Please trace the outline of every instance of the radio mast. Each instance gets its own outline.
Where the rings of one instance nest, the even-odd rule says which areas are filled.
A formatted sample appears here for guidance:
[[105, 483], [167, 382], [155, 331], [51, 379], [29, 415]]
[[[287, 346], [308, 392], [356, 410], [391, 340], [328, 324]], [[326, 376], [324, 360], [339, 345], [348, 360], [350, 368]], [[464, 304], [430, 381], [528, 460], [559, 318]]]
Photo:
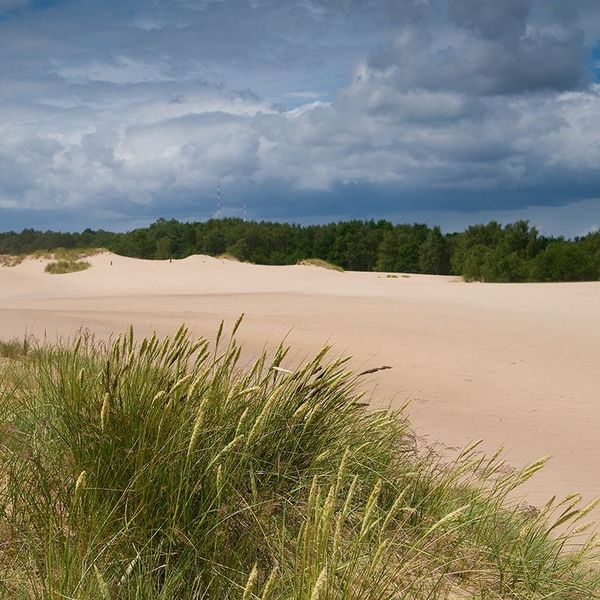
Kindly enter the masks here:
[[217, 205], [216, 218], [219, 219], [221, 218], [222, 201], [221, 194], [221, 178], [219, 177], [217, 188]]

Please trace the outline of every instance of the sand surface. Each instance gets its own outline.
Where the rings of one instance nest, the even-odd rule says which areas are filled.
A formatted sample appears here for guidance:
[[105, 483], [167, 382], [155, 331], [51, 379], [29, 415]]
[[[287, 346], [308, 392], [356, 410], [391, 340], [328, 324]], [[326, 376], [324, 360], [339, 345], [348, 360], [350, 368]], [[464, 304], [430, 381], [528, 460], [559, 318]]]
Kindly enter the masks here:
[[410, 399], [409, 415], [418, 433], [450, 454], [474, 440], [483, 439], [486, 451], [503, 446], [509, 462], [518, 467], [546, 455], [554, 456], [549, 465], [526, 487], [528, 503], [543, 504], [550, 496], [580, 491], [587, 500], [600, 494], [600, 283], [538, 284], [466, 284], [452, 277], [417, 276], [389, 278], [377, 273], [341, 273], [308, 266], [278, 267], [256, 266], [196, 255], [180, 261], [146, 261], [105, 254], [91, 258], [92, 269], [68, 275], [46, 275], [43, 261], [27, 260], [16, 268], [0, 267], [0, 338], [5, 339], [31, 334], [39, 338], [71, 335], [82, 327], [104, 338], [133, 324], [139, 334], [170, 333], [183, 321], [197, 334], [212, 337], [221, 318], [232, 324], [243, 311], [246, 316], [239, 337], [245, 344], [247, 356], [278, 343], [287, 333], [295, 361], [304, 358], [330, 341], [338, 354], [353, 354], [353, 366], [364, 369], [385, 365], [394, 367], [371, 376], [372, 403], [399, 406]]

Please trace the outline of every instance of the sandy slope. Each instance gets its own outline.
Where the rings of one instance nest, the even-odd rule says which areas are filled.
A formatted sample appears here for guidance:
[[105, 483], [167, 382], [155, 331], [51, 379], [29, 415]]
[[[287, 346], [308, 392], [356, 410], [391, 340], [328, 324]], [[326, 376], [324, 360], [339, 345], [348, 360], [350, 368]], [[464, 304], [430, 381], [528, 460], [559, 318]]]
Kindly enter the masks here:
[[240, 337], [245, 340], [248, 355], [280, 341], [286, 332], [299, 360], [331, 340], [337, 353], [353, 353], [355, 367], [368, 368], [386, 364], [394, 368], [373, 376], [374, 403], [391, 403], [398, 406], [411, 399], [410, 415], [418, 431], [433, 441], [441, 440], [448, 451], [482, 437], [488, 450], [503, 444], [510, 461], [518, 466], [550, 453], [554, 457], [550, 465], [529, 485], [528, 502], [542, 503], [551, 495], [580, 491], [588, 498], [600, 495], [600, 391], [600, 283], [548, 284], [465, 284], [453, 278], [424, 276], [389, 278], [377, 273], [341, 273], [310, 267], [271, 267], [248, 265], [198, 256], [179, 261], [150, 262], [104, 254], [92, 258], [93, 268], [82, 273], [54, 276], [43, 273], [44, 262], [29, 260], [14, 268], [0, 268], [0, 339], [23, 335], [26, 331], [37, 336], [69, 335], [82, 326], [104, 337], [133, 323], [139, 333], [170, 333], [184, 320], [195, 333], [212, 336], [221, 318], [232, 323], [242, 311], [247, 315]]

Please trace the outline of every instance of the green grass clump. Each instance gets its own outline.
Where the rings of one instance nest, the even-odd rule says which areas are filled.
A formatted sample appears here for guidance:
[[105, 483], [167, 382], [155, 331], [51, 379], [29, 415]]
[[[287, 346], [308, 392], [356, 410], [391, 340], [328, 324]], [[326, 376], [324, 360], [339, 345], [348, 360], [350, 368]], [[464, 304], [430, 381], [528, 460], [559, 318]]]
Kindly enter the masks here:
[[103, 348], [83, 336], [72, 345], [42, 346], [0, 375], [0, 540], [0, 583], [5, 598], [146, 600], [227, 599], [336, 600], [477, 598], [589, 600], [600, 592], [596, 547], [592, 539], [568, 551], [571, 537], [592, 507], [578, 509], [576, 497], [538, 511], [523, 511], [509, 503], [507, 494], [541, 468], [543, 461], [507, 476], [500, 456], [482, 457], [475, 444], [464, 450], [452, 465], [443, 466], [435, 456], [418, 452], [405, 417], [399, 412], [368, 410], [357, 388], [362, 378], [347, 370], [344, 360], [326, 360], [326, 350], [293, 372], [284, 367], [287, 350], [281, 346], [270, 361], [264, 354], [250, 366], [240, 366], [240, 348], [232, 338], [223, 345], [221, 328], [214, 348], [205, 339], [192, 340], [183, 326], [172, 338], [135, 340], [132, 331]]
[[102, 248], [58, 248], [52, 251], [53, 257], [56, 260], [70, 260], [75, 261], [106, 252], [106, 249]]
[[38, 250], [28, 255], [32, 258], [36, 259], [74, 261], [78, 261], [84, 258], [90, 257], [108, 251], [103, 248], [64, 248], [60, 247], [58, 248], [46, 250], [47, 249]]
[[50, 262], [45, 266], [45, 271], [51, 274], [63, 274], [77, 272], [85, 270], [91, 267], [90, 263], [86, 261], [70, 260], [60, 260], [56, 261]]
[[[89, 267], [89, 263], [80, 260], [107, 251], [102, 248], [57, 248], [53, 250], [37, 250], [30, 254], [9, 255], [11, 254], [0, 255], [0, 267], [13, 267], [19, 265], [27, 258], [55, 261], [61, 265], [45, 269], [52, 273], [66, 273], [81, 270]], [[81, 268], [81, 264], [86, 264], [86, 267]], [[70, 263], [68, 267], [64, 263]], [[74, 268], [72, 263], [78, 266]], [[71, 269], [69, 270], [59, 270], [61, 269]]]
[[339, 266], [324, 260], [316, 258], [310, 258], [308, 259], [304, 259], [297, 262], [297, 265], [312, 266], [343, 272], [345, 270]]
[[12, 255], [0, 254], [0, 267], [14, 267], [22, 263], [26, 256], [22, 254], [20, 255]]
[[31, 347], [31, 342], [25, 337], [22, 341], [17, 339], [7, 340], [0, 340], [0, 358], [16, 359], [27, 355]]
[[215, 257], [222, 260], [226, 260], [234, 262], [242, 262], [239, 258], [230, 253], [222, 253], [218, 255]]

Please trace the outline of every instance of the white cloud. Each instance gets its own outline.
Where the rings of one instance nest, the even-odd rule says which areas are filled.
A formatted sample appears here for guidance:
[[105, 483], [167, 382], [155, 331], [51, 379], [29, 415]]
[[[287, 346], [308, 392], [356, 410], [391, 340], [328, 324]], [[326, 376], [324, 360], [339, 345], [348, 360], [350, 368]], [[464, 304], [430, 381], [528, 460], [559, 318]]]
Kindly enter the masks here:
[[288, 92], [282, 95], [285, 97], [306, 100], [313, 100], [322, 97], [323, 95], [322, 93], [315, 91], [303, 91], [299, 92]]
[[399, 193], [417, 189], [481, 192], [535, 188], [551, 182], [578, 178], [591, 184], [597, 181], [596, 167], [600, 160], [600, 148], [593, 124], [600, 121], [600, 87], [558, 96], [548, 94], [500, 100], [492, 98], [479, 99], [476, 103], [461, 95], [444, 92], [400, 92], [357, 83], [346, 90], [334, 104], [316, 102], [282, 113], [251, 98], [232, 97], [225, 93], [190, 93], [175, 103], [150, 97], [129, 104], [124, 100], [119, 109], [89, 109], [74, 120], [69, 111], [56, 111], [52, 120], [31, 108], [28, 120], [11, 127], [12, 134], [0, 140], [3, 176], [0, 182], [4, 204], [20, 199], [27, 206], [48, 206], [49, 199], [79, 207], [110, 195], [148, 203], [182, 193], [203, 194], [212, 189], [220, 175], [243, 187], [249, 181], [287, 185], [288, 189], [326, 191], [338, 185], [360, 183], [394, 187]]
[[64, 79], [79, 83], [90, 82], [104, 82], [116, 84], [130, 84], [169, 81], [173, 79], [167, 74], [166, 65], [158, 63], [148, 63], [125, 56], [119, 56], [111, 63], [94, 61], [86, 64], [70, 65], [61, 65], [56, 68], [56, 73]]
[[154, 31], [158, 31], [168, 29], [179, 29], [187, 27], [186, 22], [165, 18], [160, 18], [148, 15], [137, 15], [131, 22], [131, 26], [147, 32]]
[[[43, 37], [45, 23], [36, 22], [39, 31], [10, 38], [21, 42], [18, 69], [6, 57], [15, 57], [14, 42], [0, 51], [0, 207], [41, 209], [69, 207], [115, 213], [137, 209], [172, 214], [192, 198], [212, 198], [219, 176], [239, 196], [256, 194], [265, 207], [273, 193], [298, 198], [317, 193], [334, 204], [335, 214], [343, 214], [347, 197], [335, 193], [342, 185], [365, 190], [357, 199], [368, 213], [376, 202], [386, 203], [388, 214], [455, 203], [458, 211], [511, 210], [531, 204], [560, 204], [592, 196], [599, 183], [600, 146], [596, 132], [600, 116], [600, 86], [582, 81], [583, 64], [574, 61], [583, 46], [572, 20], [551, 26], [533, 20], [524, 0], [512, 0], [501, 7], [486, 0], [487, 12], [474, 10], [474, 0], [453, 0], [455, 22], [442, 23], [408, 0], [401, 5], [415, 10], [394, 39], [373, 52], [361, 47], [362, 58], [329, 103], [322, 100], [332, 95], [312, 86], [314, 70], [323, 86], [335, 62], [330, 56], [351, 46], [354, 40], [346, 31], [327, 52], [310, 54], [311, 36], [289, 25], [336, 18], [353, 30], [361, 3], [311, 0], [298, 15], [286, 5], [269, 4], [284, 25], [276, 38], [263, 37], [238, 24], [240, 41], [209, 29], [219, 22], [209, 3], [200, 11], [177, 13], [140, 16], [120, 15], [100, 38], [89, 41], [94, 52], [80, 54], [82, 32], [69, 30], [60, 44]], [[234, 91], [238, 83], [256, 79], [270, 89], [278, 79], [273, 104], [248, 91]], [[497, 10], [514, 11], [501, 32], [493, 30]], [[258, 21], [265, 0], [240, 15]], [[309, 204], [289, 206], [294, 216], [315, 209]], [[296, 100], [294, 109], [280, 109], [274, 102], [287, 98]], [[210, 84], [197, 73], [228, 75], [225, 84], [216, 76]], [[228, 2], [218, 6], [230, 17], [238, 15]], [[164, 24], [186, 21], [190, 26], [178, 31]], [[386, 4], [390, 21], [396, 13], [392, 2]], [[196, 34], [206, 20], [205, 40]], [[143, 45], [150, 35], [155, 42], [149, 50]]]

